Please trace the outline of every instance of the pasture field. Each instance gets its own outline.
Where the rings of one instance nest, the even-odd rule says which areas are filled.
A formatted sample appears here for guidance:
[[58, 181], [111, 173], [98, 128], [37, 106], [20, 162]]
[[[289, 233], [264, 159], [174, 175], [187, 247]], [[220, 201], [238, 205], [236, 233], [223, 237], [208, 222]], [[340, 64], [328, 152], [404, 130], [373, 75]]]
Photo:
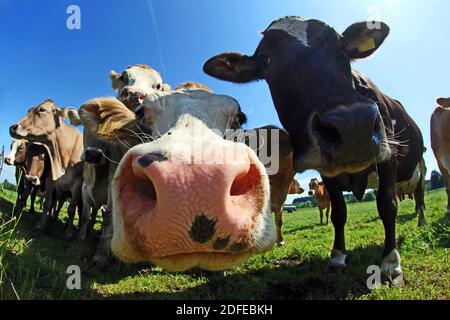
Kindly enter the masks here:
[[[384, 231], [378, 216], [375, 203], [363, 203], [350, 205], [346, 231], [347, 247], [350, 257], [350, 268], [342, 273], [330, 273], [327, 266], [328, 257], [333, 241], [333, 226], [319, 226], [318, 209], [307, 209], [284, 215], [285, 248], [276, 248], [267, 254], [254, 257], [244, 265], [226, 272], [225, 278], [201, 272], [171, 274], [144, 264], [136, 266], [125, 265], [116, 261], [106, 270], [100, 271], [89, 269], [89, 262], [95, 250], [96, 239], [91, 237], [86, 243], [69, 242], [65, 240], [63, 222], [54, 223], [45, 235], [34, 234], [33, 229], [39, 217], [24, 214], [15, 227], [12, 222], [0, 227], [0, 299], [226, 299], [426, 299], [450, 299], [450, 221], [443, 216], [446, 203], [445, 191], [441, 190], [426, 194], [427, 214], [429, 225], [421, 229], [417, 228], [417, 217], [414, 211], [414, 203], [409, 200], [400, 204], [397, 231], [400, 251], [402, 255], [406, 284], [405, 288], [391, 289], [384, 287], [370, 291], [366, 285], [367, 275], [366, 270], [369, 265], [378, 264], [382, 249]], [[71, 265], [80, 265], [82, 272], [82, 290], [66, 290], [66, 268]], [[2, 193], [0, 197], [0, 217], [13, 209], [14, 193]], [[64, 212], [60, 218], [65, 222], [66, 216]]]

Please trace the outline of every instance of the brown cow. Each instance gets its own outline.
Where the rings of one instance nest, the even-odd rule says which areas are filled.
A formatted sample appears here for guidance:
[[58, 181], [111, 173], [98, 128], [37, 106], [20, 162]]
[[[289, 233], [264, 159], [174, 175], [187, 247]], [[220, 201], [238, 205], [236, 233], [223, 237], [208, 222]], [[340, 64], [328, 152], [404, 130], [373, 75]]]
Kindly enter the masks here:
[[49, 159], [45, 147], [41, 145], [28, 142], [26, 146], [26, 157], [24, 169], [24, 176], [23, 180], [24, 186], [22, 195], [18, 196], [18, 200], [15, 209], [15, 215], [20, 215], [26, 206], [27, 199], [30, 197], [31, 201], [29, 213], [31, 214], [35, 214], [35, 200], [38, 193], [45, 195], [45, 186], [46, 176], [48, 175], [49, 167]]
[[313, 178], [315, 179], [311, 179], [309, 186], [310, 189], [309, 194], [311, 196], [315, 196], [317, 201], [317, 203], [320, 213], [320, 223], [322, 226], [323, 222], [323, 211], [326, 210], [326, 223], [328, 226], [329, 222], [330, 212], [331, 208], [331, 204], [329, 195], [324, 183], [319, 181], [317, 178]]
[[447, 209], [447, 215], [450, 219], [450, 132], [449, 128], [450, 118], [450, 98], [439, 98], [437, 101], [438, 105], [431, 118], [431, 138], [432, 148], [438, 163], [440, 170], [443, 175], [445, 181], [448, 200]]
[[20, 139], [26, 139], [29, 141], [43, 144], [47, 149], [50, 159], [51, 167], [50, 174], [46, 182], [46, 188], [47, 190], [44, 205], [44, 211], [41, 219], [36, 228], [42, 231], [46, 225], [48, 217], [53, 205], [53, 193], [54, 187], [53, 182], [60, 178], [66, 170], [81, 161], [81, 155], [83, 148], [83, 142], [81, 133], [78, 130], [64, 122], [63, 118], [70, 119], [74, 124], [78, 124], [78, 114], [75, 109], [70, 108], [62, 109], [56, 106], [52, 100], [47, 100], [42, 103], [30, 109], [25, 117], [15, 124], [10, 127], [10, 135], [15, 138]]

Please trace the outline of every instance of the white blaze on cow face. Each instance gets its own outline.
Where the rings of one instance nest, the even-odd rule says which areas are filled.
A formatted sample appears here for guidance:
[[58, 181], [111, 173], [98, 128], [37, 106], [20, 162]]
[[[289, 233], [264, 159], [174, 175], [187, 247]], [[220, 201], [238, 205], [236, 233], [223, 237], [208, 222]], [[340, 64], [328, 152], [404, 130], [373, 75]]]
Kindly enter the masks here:
[[8, 165], [12, 166], [13, 165], [20, 164], [25, 162], [26, 152], [26, 144], [27, 144], [26, 140], [14, 140], [11, 145], [11, 150], [9, 154], [4, 158], [4, 162]]
[[180, 89], [169, 93], [159, 92], [152, 93], [147, 96], [140, 110], [137, 114], [141, 121], [151, 126], [154, 136], [157, 137], [164, 134], [174, 126], [180, 117], [185, 114], [189, 114], [201, 120], [211, 129], [217, 130], [223, 134], [228, 129], [238, 129], [242, 123], [239, 123], [240, 107], [238, 102], [230, 96], [213, 94], [205, 90], [184, 90]]
[[281, 30], [296, 38], [307, 46], [308, 46], [308, 23], [304, 18], [298, 17], [293, 16], [291, 17], [287, 17], [281, 18], [272, 22], [270, 26], [268, 27], [266, 31], [273, 30]]
[[[216, 271], [232, 267], [246, 260], [252, 254], [263, 252], [271, 248], [275, 241], [275, 233], [270, 209], [269, 180], [264, 168], [253, 151], [244, 145], [228, 141], [213, 132], [201, 121], [189, 115], [184, 115], [172, 130], [157, 140], [133, 148], [123, 158], [118, 168], [112, 185], [113, 191], [113, 219], [114, 231], [112, 243], [112, 252], [120, 259], [126, 262], [149, 261], [170, 271], [182, 271], [197, 267], [207, 270]], [[195, 154], [203, 154], [204, 163], [192, 162]], [[227, 159], [225, 154], [234, 154], [234, 159]]]

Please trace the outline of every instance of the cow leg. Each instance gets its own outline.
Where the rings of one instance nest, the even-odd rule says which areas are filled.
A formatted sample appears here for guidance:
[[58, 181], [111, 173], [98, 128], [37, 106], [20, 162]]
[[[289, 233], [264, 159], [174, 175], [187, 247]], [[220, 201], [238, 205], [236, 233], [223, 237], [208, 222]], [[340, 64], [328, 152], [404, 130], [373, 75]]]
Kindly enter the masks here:
[[35, 215], [35, 202], [38, 190], [38, 186], [37, 188], [36, 186], [32, 188], [31, 194], [30, 199], [31, 197], [31, 202], [30, 207], [29, 214], [34, 215]]
[[446, 187], [446, 191], [448, 199], [447, 210], [446, 214], [449, 219], [450, 217], [450, 176], [445, 170], [444, 172], [441, 168], [441, 172], [443, 172], [443, 175]]
[[94, 229], [97, 222], [97, 218], [99, 209], [94, 207], [92, 207], [90, 220], [87, 232], [89, 233], [87, 234], [92, 234], [94, 233]]
[[110, 246], [111, 244], [113, 234], [112, 215], [112, 208], [109, 204], [104, 213], [102, 231], [101, 238], [97, 247], [97, 251], [92, 260], [91, 266], [99, 269], [103, 269], [107, 267], [111, 252]]
[[53, 213], [52, 220], [56, 222], [57, 220], [58, 222], [59, 215], [65, 203], [66, 202], [62, 199], [58, 200], [55, 200], [55, 202], [53, 206]]
[[395, 234], [397, 211], [397, 204], [395, 192], [395, 186], [397, 171], [397, 164], [393, 161], [389, 161], [378, 165], [378, 170], [380, 179], [379, 190], [377, 196], [377, 204], [379, 215], [383, 223], [385, 231], [385, 240], [384, 249], [381, 267], [383, 278], [388, 281], [394, 286], [399, 286], [403, 284], [403, 273], [401, 265], [401, 258], [396, 243], [396, 234]]
[[53, 203], [56, 196], [54, 188], [53, 183], [49, 183], [51, 184], [47, 190], [44, 202], [44, 207], [43, 212], [39, 221], [35, 229], [38, 231], [43, 231], [45, 228], [47, 224], [49, 216], [53, 207], [54, 203]]
[[323, 210], [319, 205], [320, 219], [320, 225], [323, 225]]
[[330, 210], [331, 210], [330, 204], [328, 204], [326, 210], [326, 224], [329, 225]]
[[323, 178], [326, 187], [329, 193], [331, 202], [331, 220], [333, 224], [335, 232], [334, 246], [331, 253], [330, 268], [333, 270], [343, 270], [347, 268], [347, 257], [345, 245], [345, 235], [344, 231], [347, 218], [347, 207], [342, 192], [339, 187], [338, 183], [335, 179]]
[[69, 240], [73, 239], [74, 235], [74, 225], [73, 223], [76, 211], [76, 203], [75, 201], [71, 201], [70, 203], [67, 211], [68, 215], [67, 227], [66, 234], [66, 239]]
[[285, 245], [282, 233], [282, 227], [283, 223], [282, 216], [282, 210], [275, 212], [275, 218], [277, 237], [277, 243], [278, 247], [284, 247]]
[[418, 226], [421, 227], [427, 225], [428, 223], [425, 216], [425, 210], [424, 189], [424, 182], [420, 181], [422, 182], [419, 182], [414, 193], [415, 202], [416, 204], [416, 208], [415, 210], [419, 217]]
[[25, 201], [23, 200], [25, 197], [28, 198], [28, 195], [25, 195], [27, 185], [23, 177], [23, 173], [21, 174], [20, 174], [18, 186], [17, 191], [17, 197], [15, 205], [12, 214], [13, 217], [18, 216], [22, 213], [23, 208], [26, 203], [26, 199]]
[[88, 227], [90, 223], [90, 217], [91, 219], [90, 212], [92, 207], [93, 209], [93, 204], [90, 197], [89, 191], [86, 185], [84, 184], [83, 183], [82, 190], [82, 199], [83, 207], [82, 214], [80, 218], [80, 229], [78, 241], [84, 241], [86, 238]]

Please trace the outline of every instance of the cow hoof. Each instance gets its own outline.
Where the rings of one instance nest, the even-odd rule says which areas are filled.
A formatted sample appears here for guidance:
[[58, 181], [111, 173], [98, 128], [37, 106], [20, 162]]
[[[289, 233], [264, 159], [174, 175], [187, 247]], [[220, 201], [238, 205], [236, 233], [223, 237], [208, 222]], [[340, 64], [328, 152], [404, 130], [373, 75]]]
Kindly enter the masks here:
[[277, 242], [277, 246], [281, 248], [284, 248], [286, 245], [284, 241], [282, 241], [278, 243]]
[[93, 258], [91, 263], [89, 267], [91, 269], [103, 270], [107, 268], [109, 264], [109, 258], [101, 255], [95, 255]]
[[395, 274], [397, 275], [393, 274], [387, 275], [389, 274], [382, 273], [381, 280], [383, 285], [390, 286], [388, 287], [395, 288], [399, 288], [404, 287], [405, 284], [404, 277], [403, 273]]
[[426, 218], [419, 218], [418, 227], [420, 228], [425, 226], [428, 225], [428, 220], [427, 222]]
[[404, 285], [404, 280], [403, 273], [401, 265], [401, 258], [399, 253], [397, 249], [394, 249], [389, 255], [384, 258], [381, 265], [382, 275], [382, 279], [383, 283], [390, 285], [392, 287], [400, 287]]
[[348, 255], [339, 250], [335, 249], [333, 249], [331, 253], [330, 258], [329, 268], [331, 272], [339, 272], [344, 271], [348, 269], [348, 264], [347, 266], [348, 260]]

